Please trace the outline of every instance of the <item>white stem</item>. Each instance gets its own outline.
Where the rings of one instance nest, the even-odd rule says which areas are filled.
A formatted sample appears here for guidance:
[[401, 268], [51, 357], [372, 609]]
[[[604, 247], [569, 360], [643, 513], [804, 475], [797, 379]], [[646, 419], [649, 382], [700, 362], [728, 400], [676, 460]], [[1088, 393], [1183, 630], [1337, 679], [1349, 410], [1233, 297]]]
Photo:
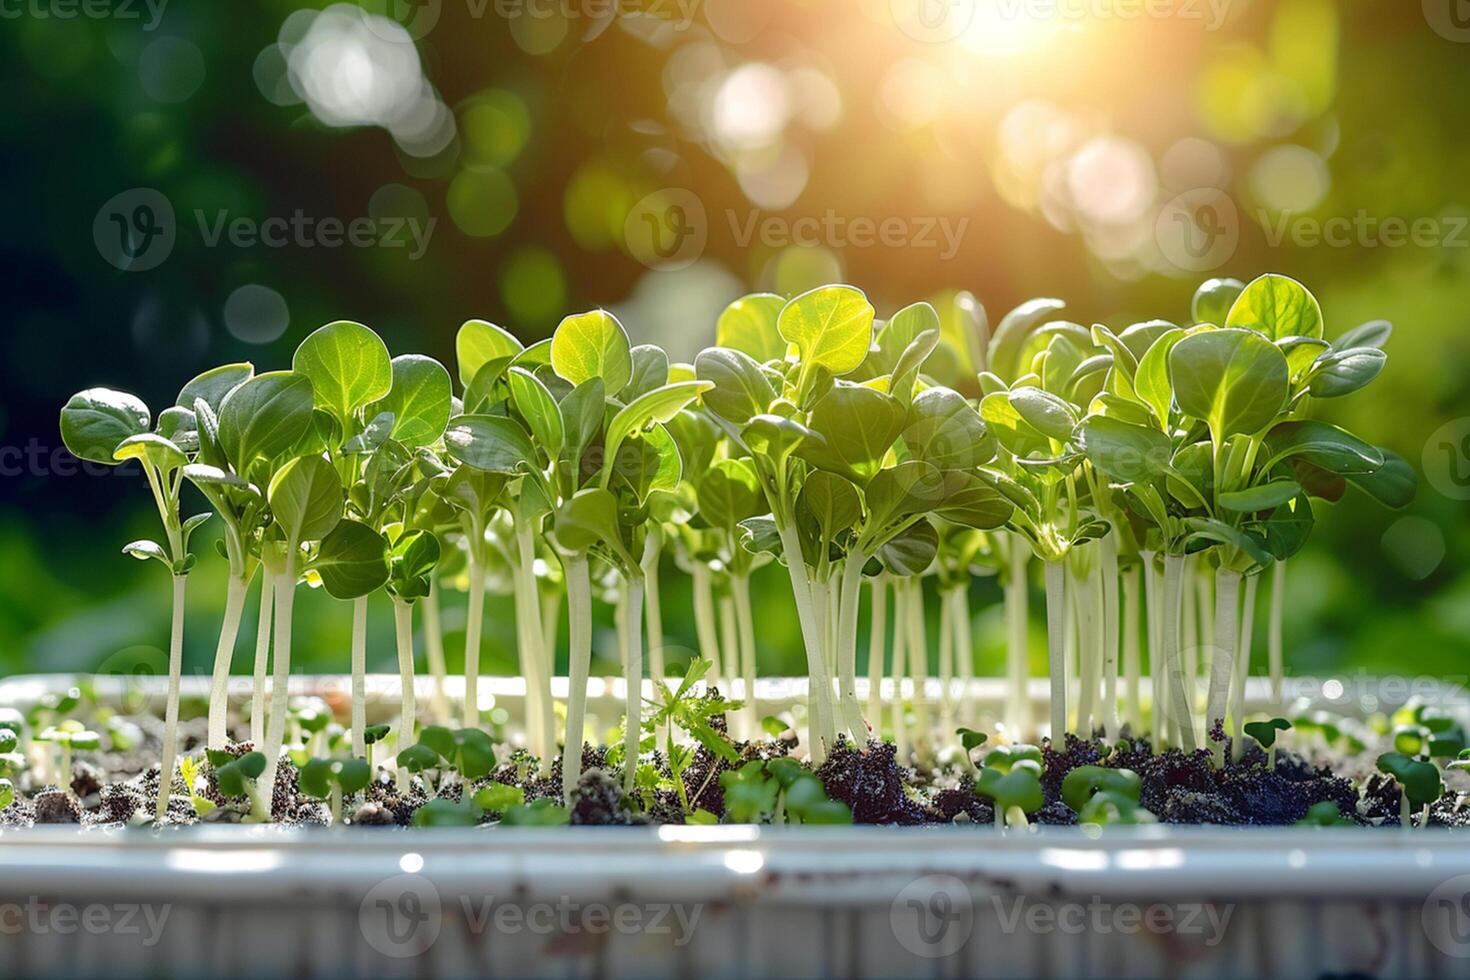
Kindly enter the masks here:
[[1100, 563], [1092, 561], [1084, 577], [1073, 579], [1078, 588], [1075, 598], [1077, 611], [1078, 637], [1078, 671], [1080, 686], [1077, 720], [1077, 728], [1084, 738], [1091, 738], [1097, 726], [1097, 697], [1101, 677], [1103, 640], [1100, 619], [1102, 588], [1099, 580]]
[[735, 615], [739, 648], [739, 659], [744, 691], [745, 709], [744, 709], [748, 738], [756, 739], [760, 732], [760, 721], [759, 708], [756, 699], [756, 646], [748, 575], [732, 575], [730, 585]]
[[366, 695], [365, 690], [368, 597], [362, 596], [353, 601], [353, 614], [351, 638], [351, 710], [352, 750], [355, 758], [366, 758], [365, 726]]
[[867, 707], [867, 716], [872, 719], [875, 726], [875, 736], [881, 725], [881, 711], [882, 707], [881, 692], [886, 641], [888, 584], [886, 574], [881, 574], [870, 581], [870, 629], [867, 673], [869, 685]]
[[[395, 597], [394, 602], [395, 632], [402, 690], [399, 727], [396, 749], [401, 752], [414, 744], [416, 719], [415, 660], [413, 640], [412, 605]], [[399, 769], [398, 782], [400, 789], [407, 789], [408, 781], [406, 771]]]
[[931, 735], [931, 724], [927, 700], [928, 660], [927, 627], [923, 602], [923, 588], [922, 579], [916, 577], [909, 582], [906, 596], [909, 607], [909, 613], [906, 620], [910, 666], [914, 681], [914, 706], [917, 749], [925, 744]]
[[809, 749], [811, 765], [818, 766], [825, 760], [828, 749], [835, 741], [835, 723], [831, 712], [832, 686], [823, 653], [822, 635], [814, 608], [811, 584], [795, 526], [778, 521], [777, 526], [781, 539], [803, 636], [809, 674]]
[[1032, 730], [1032, 714], [1029, 693], [1029, 615], [1028, 568], [1031, 556], [1030, 546], [1019, 534], [1007, 535], [1009, 555], [1009, 574], [1004, 593], [1005, 610], [1007, 621], [1007, 662], [1009, 682], [1009, 695], [1006, 717], [1015, 739], [1019, 740]]
[[288, 691], [292, 637], [292, 616], [296, 583], [297, 544], [292, 541], [288, 547], [283, 570], [275, 576], [273, 664], [270, 704], [265, 743], [262, 751], [266, 759], [266, 766], [258, 784], [261, 813], [255, 814], [260, 820], [271, 820], [276, 773], [285, 736], [288, 707]]
[[[1216, 571], [1215, 606], [1213, 617], [1214, 643], [1212, 648], [1206, 716], [1206, 737], [1210, 738], [1214, 727], [1219, 724], [1223, 733], [1228, 703], [1232, 668], [1236, 655], [1241, 575], [1223, 566]], [[1216, 741], [1213, 748], [1217, 763], [1223, 762], [1224, 744]]]
[[1123, 662], [1125, 716], [1132, 737], [1137, 738], [1143, 731], [1140, 683], [1141, 668], [1140, 615], [1140, 569], [1131, 566], [1124, 574], [1122, 583], [1123, 597], [1123, 635], [1124, 639]]
[[942, 732], [949, 732], [953, 730], [953, 710], [952, 687], [954, 679], [954, 643], [953, 606], [948, 593], [940, 590], [939, 650], [938, 662], [940, 685], [940, 695], [939, 708]]
[[664, 636], [659, 583], [659, 570], [662, 551], [662, 537], [657, 528], [650, 528], [646, 536], [644, 552], [641, 563], [645, 585], [646, 628], [651, 678], [655, 684], [665, 684], [666, 668], [664, 656]]
[[1181, 656], [1188, 692], [1187, 712], [1178, 717], [1192, 719], [1196, 705], [1198, 688], [1198, 648], [1200, 644], [1198, 591], [1197, 558], [1189, 555], [1185, 560], [1181, 581], [1179, 601], [1182, 609], [1180, 645], [1175, 648]]
[[[165, 818], [171, 793], [174, 767], [177, 753], [178, 722], [187, 576], [175, 575], [173, 579], [170, 640], [168, 693], [167, 697], [158, 799], [156, 806], [156, 819], [161, 822]], [[62, 774], [62, 789], [69, 788], [71, 780], [70, 771]]]
[[208, 728], [208, 748], [222, 751], [227, 743], [228, 688], [234, 652], [246, 601], [249, 581], [232, 575], [227, 582], [226, 603], [215, 657], [209, 703]]
[[431, 578], [430, 591], [423, 601], [426, 658], [433, 681], [431, 691], [431, 713], [438, 723], [447, 724], [450, 718], [445, 692], [446, 668], [440, 609], [439, 584], [436, 578]]
[[952, 591], [950, 598], [953, 605], [952, 623], [955, 633], [955, 653], [960, 681], [961, 705], [961, 717], [968, 727], [977, 724], [977, 706], [971, 691], [974, 674], [974, 654], [969, 592], [968, 587], [961, 587]]
[[1172, 729], [1172, 740], [1187, 754], [1192, 754], [1197, 748], [1191, 699], [1185, 687], [1185, 675], [1180, 653], [1180, 630], [1185, 597], [1183, 593], [1185, 562], [1184, 555], [1165, 554], [1163, 600], [1163, 646], [1169, 693], [1169, 719]]
[[1269, 645], [1268, 649], [1270, 681], [1273, 705], [1277, 711], [1284, 709], [1283, 617], [1287, 569], [1285, 561], [1278, 561], [1273, 568], [1271, 603], [1269, 618]]
[[742, 722], [748, 738], [756, 738], [759, 730], [759, 721], [753, 701], [752, 678], [748, 684], [743, 669], [742, 647], [740, 641], [738, 624], [733, 595], [723, 595], [718, 602], [719, 629], [726, 660], [731, 664], [734, 675], [741, 678], [742, 700], [746, 706], [742, 709]]
[[639, 754], [639, 743], [641, 736], [641, 713], [643, 661], [642, 617], [644, 585], [640, 577], [635, 577], [624, 584], [627, 651], [624, 658], [626, 667], [624, 762], [625, 766], [624, 791], [630, 793], [634, 790]]
[[1118, 712], [1117, 685], [1119, 674], [1119, 571], [1117, 538], [1115, 533], [1111, 532], [1100, 541], [1100, 573], [1102, 589], [1103, 669], [1103, 690], [1102, 721], [1105, 737], [1114, 737], [1118, 731]]
[[1050, 735], [1053, 746], [1060, 750], [1065, 744], [1067, 706], [1066, 701], [1065, 640], [1067, 629], [1066, 574], [1064, 562], [1046, 561], [1045, 566], [1046, 611], [1048, 631], [1048, 654], [1050, 685]]
[[870, 733], [857, 700], [855, 686], [857, 637], [863, 566], [867, 563], [867, 556], [856, 551], [845, 559], [837, 602], [837, 664], [840, 704], [845, 720], [845, 725], [852, 736], [855, 747], [861, 748], [866, 746]]
[[1065, 612], [1063, 657], [1065, 684], [1069, 703], [1079, 709], [1075, 722], [1077, 731], [1086, 731], [1086, 726], [1080, 712], [1080, 702], [1082, 689], [1079, 665], [1080, 603], [1083, 590], [1070, 562], [1064, 561]]
[[1171, 734], [1168, 722], [1169, 714], [1168, 703], [1169, 693], [1162, 636], [1161, 604], [1162, 600], [1158, 574], [1155, 563], [1156, 552], [1144, 551], [1140, 553], [1146, 606], [1145, 617], [1151, 690], [1151, 718], [1152, 738], [1155, 749], [1161, 749], [1169, 743]]
[[905, 596], [909, 585], [907, 580], [901, 578], [893, 580], [894, 604], [894, 619], [893, 648], [890, 658], [890, 669], [893, 692], [892, 719], [897, 761], [901, 765], [907, 765], [909, 749], [908, 744], [907, 720], [904, 702], [904, 682], [908, 669], [908, 630], [909, 604]]
[[[472, 548], [468, 565], [469, 580], [465, 638], [464, 669], [464, 700], [463, 707], [464, 727], [477, 728], [480, 722], [479, 680], [486, 583], [483, 563], [477, 559]], [[527, 726], [531, 717], [527, 714]]]
[[569, 616], [569, 694], [567, 716], [567, 731], [563, 752], [563, 796], [567, 805], [571, 806], [573, 793], [580, 779], [585, 723], [587, 691], [590, 669], [592, 638], [592, 601], [588, 561], [585, 555], [576, 555], [566, 559], [564, 564]]
[[266, 717], [266, 682], [271, 644], [274, 583], [270, 574], [261, 574], [261, 589], [255, 649], [250, 724], [250, 738], [255, 748], [259, 751], [265, 737]]
[[[535, 529], [528, 523], [516, 527], [517, 557], [515, 567], [517, 602], [517, 632], [521, 642], [521, 658], [528, 685], [534, 685], [535, 698], [528, 700], [528, 728], [534, 725], [535, 736], [533, 754], [537, 757], [543, 774], [549, 771], [552, 754], [555, 750], [554, 706], [550, 688], [550, 669], [545, 652], [534, 563], [535, 559]], [[641, 608], [635, 607], [629, 618], [638, 617]]]
[[697, 560], [693, 566], [692, 581], [692, 603], [699, 654], [711, 664], [708, 675], [715, 684], [722, 684], [739, 672], [733, 664], [727, 668], [723, 662], [715, 619], [715, 611], [712, 586], [712, 575], [709, 566]]
[[1239, 762], [1244, 750], [1244, 694], [1252, 652], [1256, 602], [1260, 580], [1257, 574], [1246, 579], [1240, 630], [1232, 679], [1229, 713], [1232, 720], [1232, 760]]
[[563, 593], [559, 588], [541, 592], [541, 607], [542, 639], [548, 667], [548, 676], [552, 678], [556, 677], [556, 667]]

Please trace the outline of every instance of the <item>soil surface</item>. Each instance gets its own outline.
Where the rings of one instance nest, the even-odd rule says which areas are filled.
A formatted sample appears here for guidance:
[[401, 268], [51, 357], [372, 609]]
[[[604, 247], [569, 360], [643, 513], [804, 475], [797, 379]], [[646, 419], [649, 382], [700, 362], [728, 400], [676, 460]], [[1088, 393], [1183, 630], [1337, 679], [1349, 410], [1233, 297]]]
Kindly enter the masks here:
[[[1393, 780], [1374, 770], [1374, 759], [1386, 746], [1370, 745], [1362, 752], [1344, 756], [1303, 735], [1297, 748], [1278, 747], [1274, 769], [1268, 767], [1266, 754], [1252, 741], [1240, 760], [1217, 767], [1207, 748], [1188, 756], [1176, 749], [1155, 753], [1147, 738], [1132, 739], [1126, 733], [1109, 742], [1067, 736], [1061, 748], [1043, 742], [1041, 782], [1046, 803], [1027, 818], [1042, 825], [1076, 824], [1077, 816], [1061, 799], [1065, 774], [1083, 764], [1135, 771], [1141, 779], [1140, 805], [1163, 824], [1287, 827], [1302, 820], [1316, 803], [1333, 802], [1344, 819], [1360, 826], [1399, 827], [1399, 789]], [[143, 735], [130, 751], [77, 752], [66, 788], [59, 785], [57, 758], [47, 758], [48, 746], [31, 746], [30, 766], [14, 777], [16, 799], [0, 813], [0, 827], [19, 828], [45, 824], [109, 827], [152, 824], [158, 784], [162, 725], [155, 717], [128, 717]], [[874, 741], [861, 748], [842, 741], [814, 773], [830, 798], [847, 804], [856, 823], [907, 826], [955, 824], [985, 828], [993, 824], [992, 803], [974, 792], [974, 774], [956, 758], [927, 759], [900, 766], [893, 743]], [[568, 814], [573, 825], [641, 825], [685, 822], [686, 811], [674, 789], [649, 789], [633, 800], [624, 794], [621, 766], [608, 763], [605, 749], [588, 745], [583, 749], [583, 772]], [[342, 804], [343, 823], [368, 827], [410, 827], [417, 810], [435, 798], [464, 800], [467, 787], [453, 770], [414, 775], [403, 791], [384, 763], [390, 753], [381, 750], [376, 778], [358, 798]], [[243, 823], [249, 812], [249, 800], [222, 797], [203, 755], [204, 719], [189, 719], [180, 724], [180, 753], [195, 753], [199, 774], [194, 793], [216, 807], [201, 818], [176, 770], [166, 823]], [[732, 764], [699, 747], [682, 775], [689, 806], [724, 820], [726, 812], [719, 774], [750, 761], [800, 754], [793, 732], [781, 738], [737, 743], [741, 760]], [[470, 793], [494, 782], [520, 787], [528, 804], [544, 797], [561, 804], [561, 762], [558, 756], [543, 774], [534, 757], [506, 747], [500, 768], [469, 786]], [[284, 825], [330, 825], [330, 806], [299, 792], [296, 766], [283, 757], [271, 798], [273, 820]], [[1429, 809], [1428, 826], [1470, 826], [1470, 779], [1450, 771], [1444, 796]], [[646, 756], [670, 783], [673, 777], [661, 752]], [[253, 748], [244, 740], [230, 747], [236, 755]], [[490, 812], [479, 823], [493, 826], [502, 815]]]

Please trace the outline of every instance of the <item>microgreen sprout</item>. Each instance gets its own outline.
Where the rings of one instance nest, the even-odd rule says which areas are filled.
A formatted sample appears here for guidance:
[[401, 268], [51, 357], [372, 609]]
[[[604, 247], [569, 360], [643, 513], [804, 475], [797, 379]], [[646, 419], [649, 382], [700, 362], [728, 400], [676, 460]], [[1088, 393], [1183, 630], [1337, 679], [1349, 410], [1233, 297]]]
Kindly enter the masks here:
[[1439, 799], [1444, 789], [1439, 768], [1432, 763], [1413, 758], [1400, 752], [1389, 752], [1378, 756], [1376, 767], [1379, 771], [1393, 777], [1400, 790], [1400, 817], [1402, 825], [1407, 829], [1411, 824], [1411, 813], [1416, 810], [1420, 811], [1420, 827], [1428, 821], [1429, 806]]
[[1273, 718], [1268, 720], [1248, 723], [1244, 725], [1244, 732], [1252, 737], [1268, 754], [1268, 768], [1274, 770], [1276, 759], [1276, 745], [1278, 734], [1289, 730], [1293, 727], [1290, 721], [1282, 718]]

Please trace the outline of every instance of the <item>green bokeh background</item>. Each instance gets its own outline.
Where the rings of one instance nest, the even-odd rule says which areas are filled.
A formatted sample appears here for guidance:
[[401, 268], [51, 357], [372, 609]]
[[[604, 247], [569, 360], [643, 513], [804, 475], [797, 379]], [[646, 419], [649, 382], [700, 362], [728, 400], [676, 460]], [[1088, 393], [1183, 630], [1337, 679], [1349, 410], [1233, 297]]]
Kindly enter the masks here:
[[[310, 329], [340, 317], [370, 323], [394, 349], [451, 358], [455, 328], [472, 316], [507, 325], [527, 340], [546, 336], [562, 314], [602, 305], [616, 310], [637, 342], [659, 342], [684, 359], [713, 339], [713, 314], [750, 287], [792, 291], [839, 276], [864, 288], [882, 313], [951, 288], [971, 289], [995, 318], [1031, 295], [1059, 295], [1080, 322], [1185, 318], [1193, 285], [1204, 276], [1281, 272], [1303, 279], [1322, 301], [1330, 336], [1371, 318], [1395, 322], [1389, 368], [1372, 390], [1323, 413], [1431, 471], [1409, 511], [1389, 514], [1356, 497], [1322, 511], [1315, 540], [1292, 568], [1286, 629], [1291, 673], [1387, 672], [1461, 677], [1470, 654], [1470, 522], [1455, 477], [1470, 475], [1465, 436], [1441, 428], [1470, 416], [1470, 183], [1470, 35], [1448, 18], [1457, 1], [1187, 0], [1163, 7], [1099, 0], [1043, 20], [1024, 0], [978, 0], [968, 42], [915, 38], [900, 0], [724, 0], [624, 3], [605, 21], [606, 3], [362, 2], [408, 22], [432, 9], [435, 25], [409, 41], [378, 19], [376, 35], [410, 62], [440, 110], [433, 138], [334, 122], [295, 95], [280, 43], [301, 46], [324, 5], [187, 3], [145, 4], [29, 0], [5, 9], [0, 55], [8, 108], [0, 117], [6, 310], [0, 358], [0, 673], [110, 669], [161, 658], [167, 612], [163, 573], [119, 554], [123, 542], [155, 534], [149, 498], [137, 473], [81, 474], [59, 448], [55, 414], [70, 392], [99, 383], [131, 389], [161, 407], [194, 372], [233, 359], [280, 368]], [[422, 257], [402, 248], [208, 245], [193, 216], [290, 217], [298, 211], [314, 219], [401, 216], [436, 222]], [[166, 261], [151, 271], [122, 272], [103, 259], [92, 233], [98, 210], [116, 194], [140, 186], [162, 191], [178, 215], [178, 240]], [[821, 217], [967, 221], [957, 252], [824, 239], [809, 248], [740, 239], [746, 221]], [[1226, 194], [1237, 243], [1207, 270], [1171, 267], [1159, 209], [1200, 186]], [[670, 187], [693, 192], [707, 220], [707, 245], [687, 269], [649, 268], [636, 203]], [[783, 575], [769, 568], [756, 578], [762, 672], [801, 672], [798, 632]], [[317, 592], [298, 600], [298, 670], [346, 669], [348, 608]], [[186, 633], [188, 673], [207, 672], [222, 602], [224, 563], [208, 556], [192, 580]], [[1397, 243], [1358, 229], [1341, 245], [1272, 238], [1284, 207], [1295, 229], [1324, 220], [1429, 222], [1426, 241]], [[972, 599], [981, 672], [999, 673], [1004, 641], [994, 585], [977, 580]], [[510, 600], [497, 596], [488, 615], [487, 671], [514, 670]], [[323, 84], [367, 100], [387, 67], [349, 54]], [[693, 646], [687, 590], [669, 568], [664, 611], [671, 645]], [[373, 607], [370, 664], [394, 669], [387, 603]], [[450, 668], [461, 663], [463, 600], [446, 599]], [[242, 314], [251, 295], [281, 302], [286, 316]], [[247, 624], [236, 668], [244, 671], [252, 641]]]

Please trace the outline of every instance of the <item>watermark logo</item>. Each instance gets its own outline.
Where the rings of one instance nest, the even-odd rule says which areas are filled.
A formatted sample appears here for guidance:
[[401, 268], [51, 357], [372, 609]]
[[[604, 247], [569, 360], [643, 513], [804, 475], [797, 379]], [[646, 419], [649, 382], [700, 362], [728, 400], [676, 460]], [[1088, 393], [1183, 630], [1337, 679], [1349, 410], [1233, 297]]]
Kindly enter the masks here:
[[1470, 874], [1453, 877], [1437, 886], [1426, 899], [1421, 908], [1421, 925], [1430, 943], [1443, 954], [1457, 958], [1470, 958]]
[[1322, 218], [1285, 212], [1273, 217], [1263, 210], [1256, 215], [1263, 228], [1267, 245], [1275, 249], [1285, 241], [1297, 248], [1312, 248], [1324, 246], [1331, 248], [1394, 249], [1407, 247], [1463, 249], [1470, 246], [1470, 216], [1421, 216], [1411, 219], [1399, 216], [1378, 216], [1361, 209], [1350, 215], [1333, 215]]
[[96, 935], [137, 936], [144, 947], [151, 948], [159, 943], [172, 909], [172, 904], [124, 903], [109, 904], [95, 903], [84, 905], [52, 901], [32, 896], [23, 901], [0, 903], [0, 936], [37, 935]]
[[890, 0], [890, 12], [895, 24], [904, 34], [921, 43], [948, 43], [963, 35], [974, 23], [976, 12], [976, 0]]
[[359, 924], [363, 937], [374, 950], [387, 957], [398, 959], [419, 956], [428, 951], [438, 938], [442, 923], [442, 905], [438, 891], [430, 880], [419, 874], [403, 874], [388, 879], [374, 886], [363, 899], [359, 911]]
[[39, 20], [73, 20], [79, 18], [92, 20], [142, 21], [142, 31], [149, 32], [156, 30], [170, 0], [0, 0], [0, 20], [14, 20], [28, 17]]
[[968, 886], [955, 876], [940, 874], [922, 876], [906, 885], [892, 902], [890, 910], [890, 922], [893, 933], [901, 946], [913, 955], [928, 959], [948, 957], [962, 949], [970, 938], [974, 925], [974, 903]]
[[1443, 38], [1456, 43], [1470, 43], [1470, 0], [1421, 0], [1424, 16], [1430, 27]]
[[368, 16], [363, 17], [364, 24], [374, 33], [388, 41], [401, 43], [405, 38], [395, 28], [401, 28], [413, 40], [421, 40], [437, 26], [442, 12], [442, 0], [360, 0], [361, 7]]
[[177, 230], [174, 209], [168, 198], [156, 189], [141, 187], [124, 191], [112, 197], [100, 207], [93, 221], [93, 238], [99, 252], [105, 260], [120, 270], [132, 272], [148, 271], [162, 264], [173, 251]]
[[[424, 256], [439, 219], [396, 215], [360, 216], [350, 219], [309, 214], [299, 207], [288, 215], [256, 216], [235, 214], [226, 209], [194, 208], [185, 218], [183, 229], [193, 233], [202, 247], [331, 249], [347, 247], [403, 250], [411, 262]], [[154, 188], [135, 188], [113, 196], [98, 210], [93, 222], [94, 243], [104, 259], [122, 271], [141, 272], [156, 268], [169, 258], [177, 242], [181, 226], [169, 198]]]
[[1229, 196], [1217, 188], [1205, 187], [1184, 192], [1164, 204], [1155, 220], [1155, 240], [1161, 255], [1168, 264], [1182, 272], [1191, 273], [1207, 272], [1219, 268], [1235, 254], [1240, 238], [1240, 223], [1238, 210]]
[[624, 238], [630, 254], [642, 264], [650, 268], [667, 271], [674, 271], [688, 267], [700, 258], [708, 244], [709, 230], [708, 218], [702, 202], [693, 192], [682, 188], [665, 188], [645, 196], [630, 209], [624, 223]]
[[1132, 902], [1113, 902], [1094, 895], [1085, 901], [1038, 902], [1021, 895], [1008, 899], [1000, 895], [992, 895], [991, 899], [1000, 929], [1006, 935], [1024, 932], [1035, 935], [1061, 934], [1070, 935], [1136, 935], [1147, 933], [1200, 938], [1205, 947], [1214, 947], [1223, 942], [1235, 905], [1203, 902], [1137, 904]]
[[1440, 493], [1451, 500], [1470, 501], [1470, 418], [1459, 418], [1444, 424], [1430, 437], [1423, 450], [1422, 467], [1426, 480]]

